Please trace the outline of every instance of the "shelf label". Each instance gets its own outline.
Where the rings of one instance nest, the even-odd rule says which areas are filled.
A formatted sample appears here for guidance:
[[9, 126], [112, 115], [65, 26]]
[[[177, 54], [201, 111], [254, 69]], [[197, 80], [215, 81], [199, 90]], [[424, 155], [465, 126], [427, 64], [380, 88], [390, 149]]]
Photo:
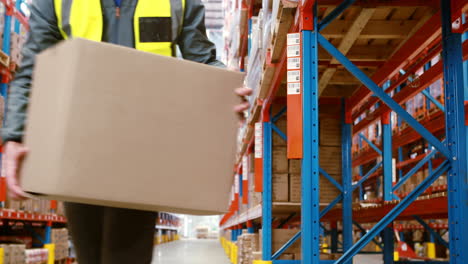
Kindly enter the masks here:
[[254, 145], [255, 152], [254, 157], [257, 158], [262, 158], [263, 156], [263, 125], [261, 122], [257, 122], [256, 124], [255, 122], [255, 147]]
[[248, 165], [248, 158], [247, 156], [243, 156], [242, 163], [242, 169], [243, 181], [247, 181], [248, 179], [249, 170]]
[[292, 46], [287, 46], [287, 56], [288, 58], [293, 57], [299, 57], [301, 52], [301, 46], [299, 45], [290, 45]]
[[300, 82], [301, 80], [301, 72], [302, 71], [298, 70], [287, 71], [287, 82], [289, 83]]
[[301, 94], [301, 83], [288, 83], [287, 86], [287, 93], [288, 95]]
[[287, 113], [288, 118], [287, 121], [287, 133], [288, 137], [287, 146], [287, 157], [290, 159], [298, 159], [302, 158], [302, 145], [303, 141], [302, 128], [302, 96], [301, 98], [302, 88], [302, 50], [301, 45], [302, 41], [300, 33], [292, 33], [287, 35], [287, 106], [288, 104]]
[[287, 61], [287, 68], [288, 70], [292, 70], [301, 69], [301, 58], [299, 57], [295, 57], [297, 58], [288, 58]]
[[287, 45], [295, 45], [300, 44], [300, 40], [301, 36], [300, 33], [291, 33], [287, 35]]

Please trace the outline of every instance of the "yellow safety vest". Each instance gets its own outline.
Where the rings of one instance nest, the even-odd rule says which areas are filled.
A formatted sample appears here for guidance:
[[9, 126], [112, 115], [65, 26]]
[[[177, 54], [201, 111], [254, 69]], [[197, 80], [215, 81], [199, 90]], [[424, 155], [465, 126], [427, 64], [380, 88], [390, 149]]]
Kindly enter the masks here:
[[[102, 41], [103, 29], [103, 16], [101, 6], [101, 0], [54, 0], [55, 9], [58, 22], [58, 26], [63, 37], [66, 39], [73, 37], [78, 37], [100, 42]], [[149, 35], [142, 36], [140, 25], [141, 21], [149, 21], [151, 27], [151, 19], [171, 19], [171, 0], [138, 0], [134, 16], [134, 30], [135, 48], [139, 50], [166, 56], [173, 56], [172, 40], [167, 40], [161, 41], [157, 39], [159, 35], [149, 31]], [[182, 7], [185, 8], [185, 0], [182, 0]]]

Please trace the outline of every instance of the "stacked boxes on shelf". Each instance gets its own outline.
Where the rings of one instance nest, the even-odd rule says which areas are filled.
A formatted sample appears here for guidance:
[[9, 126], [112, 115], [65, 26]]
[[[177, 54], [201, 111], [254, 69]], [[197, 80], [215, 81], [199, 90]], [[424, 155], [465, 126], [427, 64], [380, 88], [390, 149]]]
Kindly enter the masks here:
[[[331, 177], [341, 184], [341, 171], [342, 167], [341, 160], [341, 122], [339, 118], [334, 112], [335, 110], [324, 107], [319, 119], [320, 125], [319, 137], [320, 153], [320, 167]], [[295, 202], [300, 202], [301, 194], [301, 164], [300, 160], [289, 160], [290, 186], [290, 201]], [[333, 201], [341, 192], [322, 174], [320, 177], [320, 204], [327, 204]]]
[[248, 173], [248, 191], [249, 189], [248, 196], [248, 208], [252, 208], [261, 204], [262, 200], [262, 193], [260, 192], [256, 192], [255, 189], [254, 160], [254, 153], [250, 153], [252, 154], [248, 154], [247, 161], [246, 160], [248, 169], [243, 171], [243, 173]]
[[226, 47], [224, 57], [224, 61], [226, 61], [229, 68], [238, 68], [240, 62], [239, 58], [240, 54], [239, 54], [241, 43], [241, 39], [242, 34], [246, 34], [247, 13], [246, 9], [242, 8], [242, 0], [230, 0], [223, 2], [223, 6], [225, 13], [225, 32], [224, 30], [225, 45]]
[[[30, 199], [23, 201], [19, 201], [7, 199], [5, 205], [5, 209], [9, 209], [19, 211], [23, 211], [32, 213], [43, 214], [49, 214], [53, 213], [51, 209], [51, 201], [47, 200], [39, 199]], [[63, 202], [57, 202], [57, 209], [54, 213], [58, 215], [64, 215], [64, 206]]]
[[11, 47], [10, 56], [11, 62], [16, 63], [14, 64], [19, 65], [21, 63], [22, 57], [21, 51], [26, 41], [26, 35], [22, 34], [18, 34], [12, 31], [11, 36]]
[[49, 253], [48, 249], [27, 249], [25, 252], [25, 263], [28, 264], [42, 264], [47, 262], [48, 261]]
[[[298, 232], [301, 231], [298, 229], [272, 229], [272, 252], [276, 252], [287, 242]], [[289, 247], [279, 258], [279, 260], [301, 260], [301, 243], [299, 239]], [[259, 240], [261, 246], [262, 244], [262, 233], [260, 229], [260, 233]]]
[[167, 226], [176, 227], [180, 226], [180, 218], [174, 215], [167, 213], [162, 212], [158, 212], [156, 223], [159, 225]]
[[[249, 55], [245, 69], [247, 69], [247, 73], [245, 81], [246, 86], [254, 90], [254, 95], [258, 91], [263, 70], [264, 52], [262, 51], [261, 40], [262, 39], [261, 35], [262, 33], [261, 22], [258, 17], [253, 17], [251, 21], [252, 21], [251, 41], [251, 47]], [[250, 102], [252, 105], [255, 96], [251, 96]]]
[[4, 252], [3, 263], [6, 264], [22, 264], [26, 263], [26, 253], [25, 255], [26, 246], [21, 244], [2, 244], [1, 243], [0, 248], [2, 248]]
[[58, 229], [52, 229], [51, 236], [51, 240], [52, 244], [55, 244], [55, 258], [56, 260], [60, 260], [68, 258], [69, 254], [69, 233], [67, 228], [60, 228]]
[[[275, 131], [272, 134], [272, 200], [275, 202], [289, 202], [289, 168], [287, 156], [287, 152], [286, 141], [282, 138]], [[280, 130], [285, 134], [286, 128], [286, 116], [280, 117], [275, 124], [278, 128]], [[281, 107], [272, 106], [272, 114], [275, 115], [281, 110]]]
[[238, 260], [237, 264], [252, 264], [252, 263], [254, 259], [255, 261], [253, 252], [255, 252], [259, 251], [259, 235], [257, 234], [250, 234], [246, 233], [246, 230], [242, 230], [244, 231], [242, 235], [238, 237], [237, 246], [238, 244], [238, 256], [237, 260]]

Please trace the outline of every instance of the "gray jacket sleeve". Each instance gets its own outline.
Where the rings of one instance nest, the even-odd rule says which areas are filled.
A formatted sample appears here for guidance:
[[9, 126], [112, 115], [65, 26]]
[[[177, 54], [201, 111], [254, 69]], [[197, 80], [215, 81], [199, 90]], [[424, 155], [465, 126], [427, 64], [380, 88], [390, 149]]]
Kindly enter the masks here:
[[36, 54], [58, 43], [58, 42], [63, 39], [57, 26], [56, 17], [53, 5], [53, 0], [34, 0], [31, 9], [31, 15], [29, 20], [30, 30], [28, 37], [22, 51], [23, 58], [19, 70], [16, 74], [14, 79], [10, 85], [5, 124], [2, 131], [3, 142], [12, 141], [21, 142], [23, 137], [24, 130], [31, 85], [31, 78]]
[[186, 5], [184, 19], [181, 32], [178, 39], [178, 45], [184, 59], [206, 64], [209, 64], [214, 66], [225, 67], [224, 64], [216, 59], [216, 47], [208, 38], [206, 34], [205, 19], [205, 9], [200, 0], [186, 0]]

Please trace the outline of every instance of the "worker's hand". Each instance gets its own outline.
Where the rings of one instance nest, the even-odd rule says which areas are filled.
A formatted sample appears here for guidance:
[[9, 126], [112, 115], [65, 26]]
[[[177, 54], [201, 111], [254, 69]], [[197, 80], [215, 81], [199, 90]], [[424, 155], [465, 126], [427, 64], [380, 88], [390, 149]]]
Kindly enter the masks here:
[[28, 150], [23, 144], [15, 142], [9, 141], [4, 144], [3, 148], [2, 169], [2, 173], [6, 178], [9, 195], [12, 199], [21, 200], [26, 199], [26, 194], [22, 189], [19, 183], [19, 170], [24, 158], [28, 152]]
[[254, 91], [250, 88], [246, 87], [243, 87], [235, 89], [235, 93], [242, 99], [242, 103], [239, 104], [234, 107], [234, 110], [237, 114], [238, 112], [241, 119], [242, 120], [244, 119], [243, 112], [251, 107], [249, 103], [245, 97], [251, 95], [253, 92]]

